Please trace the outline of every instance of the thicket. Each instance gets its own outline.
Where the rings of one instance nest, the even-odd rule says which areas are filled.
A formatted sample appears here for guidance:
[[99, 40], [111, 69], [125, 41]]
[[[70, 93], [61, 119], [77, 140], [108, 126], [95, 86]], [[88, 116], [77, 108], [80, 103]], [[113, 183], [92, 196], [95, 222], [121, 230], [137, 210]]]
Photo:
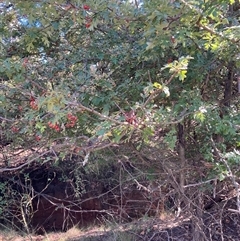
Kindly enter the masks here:
[[[70, 155], [79, 156], [71, 167], [87, 169], [91, 167], [97, 174], [96, 179], [113, 166], [117, 165], [123, 172], [121, 178], [115, 181], [117, 186], [122, 177], [146, 192], [152, 193], [151, 184], [160, 191], [164, 190], [166, 196], [171, 196], [173, 211], [179, 215], [187, 210], [193, 213], [200, 221], [204, 209], [205, 193], [211, 199], [216, 197], [215, 188], [218, 182], [230, 180], [236, 192], [236, 208], [233, 212], [240, 212], [239, 176], [240, 146], [239, 132], [240, 128], [239, 97], [240, 90], [239, 19], [239, 1], [229, 0], [203, 1], [199, 0], [145, 1], [98, 1], [24, 1], [14, 0], [0, 2], [1, 34], [0, 50], [0, 116], [1, 166], [0, 173], [3, 175], [20, 172], [31, 166], [48, 164], [50, 168], [57, 166], [60, 159], [68, 162]], [[4, 205], [8, 181], [1, 184], [2, 194], [0, 200]], [[196, 228], [199, 232], [196, 237], [203, 238], [200, 234], [203, 230]], [[79, 172], [73, 179], [79, 179]], [[0, 211], [6, 206], [2, 205]]]

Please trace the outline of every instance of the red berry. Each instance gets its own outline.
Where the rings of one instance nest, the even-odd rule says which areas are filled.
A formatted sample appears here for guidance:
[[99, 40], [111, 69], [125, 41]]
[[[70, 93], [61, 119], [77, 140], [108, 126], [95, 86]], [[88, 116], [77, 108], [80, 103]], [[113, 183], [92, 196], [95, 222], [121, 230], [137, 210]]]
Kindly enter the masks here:
[[58, 132], [60, 131], [60, 127], [59, 124], [56, 123], [53, 127], [54, 130]]
[[67, 117], [68, 121], [66, 125], [66, 127], [73, 127], [75, 124], [77, 120], [77, 117], [69, 113], [68, 112]]
[[54, 124], [50, 122], [48, 122], [48, 126], [51, 128], [54, 128]]
[[36, 100], [31, 100], [30, 103], [31, 108], [34, 110], [38, 110], [38, 106], [35, 101]]
[[89, 28], [91, 25], [91, 23], [86, 23], [85, 26], [87, 28]]
[[35, 139], [36, 141], [40, 141], [41, 140], [41, 136], [37, 135], [36, 134]]
[[66, 128], [74, 127], [76, 123], [76, 121], [74, 120], [70, 120], [72, 121], [68, 121], [66, 124]]
[[87, 11], [91, 10], [90, 9], [90, 6], [86, 5], [83, 5], [83, 9]]
[[70, 128], [71, 126], [70, 122], [69, 124], [68, 122], [66, 125], [66, 128]]
[[58, 132], [60, 131], [60, 127], [59, 124], [55, 123], [57, 124], [54, 124], [50, 122], [48, 122], [48, 126], [52, 129], [53, 129]]
[[73, 116], [71, 113], [68, 113], [67, 116], [68, 120], [71, 120]]
[[15, 133], [19, 132], [19, 128], [15, 127], [17, 126], [12, 126], [11, 129], [13, 133]]

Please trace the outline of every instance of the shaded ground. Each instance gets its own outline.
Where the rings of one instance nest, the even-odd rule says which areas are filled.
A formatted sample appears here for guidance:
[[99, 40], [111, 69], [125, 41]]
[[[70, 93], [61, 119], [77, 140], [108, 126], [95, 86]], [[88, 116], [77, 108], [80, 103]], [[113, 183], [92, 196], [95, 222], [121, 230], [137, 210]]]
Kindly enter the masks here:
[[[88, 168], [81, 168], [77, 165], [77, 161], [73, 159], [64, 161], [55, 165], [49, 162], [42, 164], [34, 163], [20, 171], [10, 171], [1, 173], [0, 180], [2, 185], [0, 189], [1, 207], [0, 224], [10, 229], [1, 232], [0, 241], [55, 241], [176, 241], [240, 241], [240, 215], [236, 210], [236, 193], [231, 183], [227, 179], [223, 182], [212, 180], [202, 183], [197, 175], [194, 180], [189, 174], [189, 186], [185, 188], [183, 194], [179, 188], [177, 180], [179, 169], [177, 165], [173, 175], [174, 165], [165, 170], [160, 165], [153, 181], [151, 175], [148, 181], [143, 173], [133, 166], [128, 160], [108, 163], [104, 160], [103, 164], [97, 167], [93, 165]], [[22, 237], [12, 231], [14, 228], [25, 233], [36, 234]], [[197, 165], [196, 170], [201, 171], [201, 175], [205, 175], [202, 168]], [[88, 228], [97, 224], [99, 227]], [[191, 174], [195, 170], [191, 167]], [[172, 164], [176, 164], [174, 158]], [[181, 212], [177, 213], [178, 207]]]
[[164, 220], [157, 218], [142, 218], [126, 224], [112, 224], [108, 227], [103, 225], [98, 227], [89, 228], [84, 230], [73, 228], [66, 232], [62, 233], [51, 233], [43, 235], [21, 237], [16, 235], [16, 233], [12, 233], [12, 237], [9, 233], [4, 232], [0, 238], [1, 241], [22, 241], [26, 240], [41, 241], [52, 241], [56, 240], [61, 241], [167, 241], [197, 241], [201, 240], [218, 241], [240, 241], [240, 216], [236, 211], [232, 211], [236, 209], [236, 198], [230, 198], [227, 200], [223, 200], [219, 203], [215, 203], [211, 208], [203, 212], [203, 224], [202, 229], [204, 232], [200, 238], [196, 240], [196, 227], [199, 223], [200, 219], [192, 216], [179, 217], [177, 218], [172, 215], [166, 216]]
[[236, 198], [230, 198], [232, 199], [222, 201], [221, 203], [217, 203], [208, 210], [203, 213], [203, 225], [202, 229], [205, 231], [202, 235], [202, 240], [200, 234], [199, 239], [196, 239], [196, 232], [195, 228], [200, 218], [192, 217], [167, 218], [164, 220], [156, 219], [141, 219], [140, 221], [136, 221], [129, 224], [123, 225], [116, 229], [105, 232], [86, 233], [76, 238], [69, 239], [69, 241], [125, 241], [129, 240], [134, 241], [195, 241], [203, 240], [220, 241], [240, 241], [240, 215], [232, 210], [236, 209]]

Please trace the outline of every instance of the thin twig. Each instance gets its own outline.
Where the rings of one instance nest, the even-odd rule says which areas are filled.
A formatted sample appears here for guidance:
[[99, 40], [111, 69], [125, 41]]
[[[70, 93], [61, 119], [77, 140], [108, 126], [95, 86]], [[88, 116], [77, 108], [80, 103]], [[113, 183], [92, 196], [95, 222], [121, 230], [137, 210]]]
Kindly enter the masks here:
[[211, 143], [214, 150], [217, 156], [221, 162], [223, 162], [227, 169], [229, 173], [229, 177], [231, 180], [233, 185], [234, 185], [237, 195], [237, 207], [239, 214], [240, 212], [240, 195], [239, 184], [236, 180], [234, 175], [227, 161], [224, 157], [220, 151], [217, 147], [215, 143], [211, 137], [210, 139]]
[[[162, 89], [158, 89], [154, 91], [148, 98], [143, 105], [143, 108], [145, 108], [149, 102], [158, 96], [162, 91]], [[169, 80], [166, 81], [165, 85], [171, 84], [170, 83], [175, 76], [177, 75], [178, 71], [177, 71], [173, 73], [169, 79]]]
[[91, 108], [85, 106], [80, 103], [69, 102], [68, 104], [75, 107], [76, 108], [82, 111], [83, 110], [84, 110], [102, 118], [102, 119], [110, 121], [116, 124], [123, 125], [130, 125], [126, 122], [122, 122], [107, 116]]
[[30, 164], [41, 157], [51, 152], [50, 150], [49, 150], [45, 152], [40, 155], [38, 155], [38, 156], [34, 158], [29, 160], [23, 164], [19, 166], [10, 168], [2, 168], [0, 169], [0, 173], [10, 171], [15, 171], [20, 169]]
[[200, 182], [193, 184], [184, 185], [183, 188], [193, 187], [198, 186], [209, 183], [210, 182], [218, 180], [216, 179], [218, 178], [213, 178], [215, 179], [212, 179], [205, 181]]

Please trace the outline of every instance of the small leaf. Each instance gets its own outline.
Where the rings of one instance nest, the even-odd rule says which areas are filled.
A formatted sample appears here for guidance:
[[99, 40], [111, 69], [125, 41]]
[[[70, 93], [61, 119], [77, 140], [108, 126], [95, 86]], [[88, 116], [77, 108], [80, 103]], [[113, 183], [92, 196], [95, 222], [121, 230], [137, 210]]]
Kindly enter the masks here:
[[43, 133], [46, 128], [45, 124], [44, 126], [43, 123], [39, 122], [37, 122], [35, 126], [37, 130], [38, 128], [40, 131], [40, 133]]
[[171, 130], [165, 135], [164, 139], [164, 143], [166, 143], [169, 148], [173, 150], [175, 148], [177, 140], [176, 131], [177, 130], [173, 129]]
[[158, 89], [162, 89], [162, 85], [156, 82], [153, 84], [154, 87]]
[[26, 48], [29, 53], [30, 51], [31, 53], [32, 49], [34, 49], [34, 46], [32, 42], [30, 42], [27, 46], [27, 48]]
[[43, 38], [42, 36], [42, 40], [45, 46], [49, 47], [50, 44], [48, 38], [44, 36]]
[[113, 140], [115, 141], [113, 142], [119, 143], [122, 137], [122, 136], [118, 134], [119, 135], [115, 135]]
[[178, 75], [179, 78], [182, 82], [186, 77], [187, 70], [181, 70]]
[[149, 137], [153, 136], [154, 132], [153, 128], [151, 127], [145, 127], [143, 130], [143, 138], [146, 143], [147, 141], [148, 143]]
[[195, 113], [194, 116], [195, 119], [201, 121], [199, 122], [203, 122], [204, 121], [206, 117], [204, 113], [200, 111], [199, 111]]
[[99, 136], [104, 136], [105, 132], [106, 134], [106, 129], [99, 129], [101, 130], [97, 131], [96, 135]]

